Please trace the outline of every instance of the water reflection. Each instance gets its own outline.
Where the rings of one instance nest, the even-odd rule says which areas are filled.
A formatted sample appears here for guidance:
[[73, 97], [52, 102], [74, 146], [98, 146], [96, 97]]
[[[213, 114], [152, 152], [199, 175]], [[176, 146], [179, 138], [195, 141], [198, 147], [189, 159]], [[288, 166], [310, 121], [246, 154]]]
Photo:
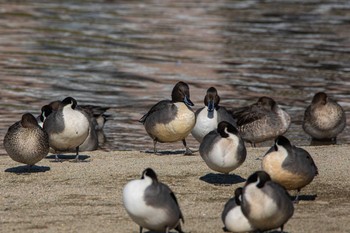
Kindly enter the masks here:
[[[170, 98], [171, 89], [179, 79], [190, 83], [192, 101], [196, 104], [195, 109], [201, 107], [206, 89], [213, 85], [218, 89], [223, 105], [227, 107], [236, 107], [253, 103], [261, 95], [271, 96], [292, 115], [292, 125], [287, 134], [295, 144], [306, 145], [310, 143], [309, 137], [302, 131], [301, 124], [304, 109], [309, 104], [314, 92], [325, 91], [339, 101], [346, 111], [349, 119], [349, 91], [350, 84], [349, 45], [350, 3], [346, 1], [316, 0], [305, 3], [297, 0], [279, 1], [242, 1], [143, 1], [76, 1], [41, 1], [33, 3], [4, 1], [0, 2], [0, 29], [2, 35], [0, 39], [0, 84], [2, 88], [0, 96], [0, 138], [4, 136], [9, 125], [20, 119], [20, 115], [27, 111], [37, 114], [43, 104], [72, 95], [82, 104], [91, 104], [111, 107], [112, 118], [106, 124], [105, 132], [109, 141], [105, 149], [134, 150], [150, 149], [152, 144], [142, 125], [136, 121], [155, 103], [161, 99]], [[349, 128], [338, 137], [338, 143], [350, 143]], [[182, 148], [180, 143], [159, 145], [159, 149]], [[194, 149], [199, 146], [191, 136], [188, 142]]]

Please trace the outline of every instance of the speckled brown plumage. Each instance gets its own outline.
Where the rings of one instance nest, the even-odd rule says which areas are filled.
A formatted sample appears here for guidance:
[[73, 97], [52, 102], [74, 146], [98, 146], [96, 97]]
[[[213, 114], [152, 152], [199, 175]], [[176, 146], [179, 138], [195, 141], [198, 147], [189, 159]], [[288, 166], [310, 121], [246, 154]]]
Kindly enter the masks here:
[[49, 150], [49, 142], [47, 133], [38, 125], [36, 119], [31, 113], [27, 113], [22, 116], [22, 120], [17, 122], [9, 127], [8, 131], [4, 139], [4, 145], [5, 149], [10, 157], [15, 161], [29, 165], [33, 165], [41, 160], [48, 154]]

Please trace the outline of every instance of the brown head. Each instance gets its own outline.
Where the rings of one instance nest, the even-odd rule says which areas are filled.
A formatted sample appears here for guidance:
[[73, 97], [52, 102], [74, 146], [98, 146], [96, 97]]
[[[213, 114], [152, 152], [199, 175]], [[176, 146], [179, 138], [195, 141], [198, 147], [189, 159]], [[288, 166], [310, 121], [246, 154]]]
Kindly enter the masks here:
[[36, 119], [33, 115], [29, 113], [24, 113], [26, 114], [22, 115], [21, 123], [24, 128], [31, 128], [38, 127], [38, 124]]
[[323, 92], [319, 92], [315, 94], [312, 100], [312, 104], [320, 104], [325, 105], [327, 102], [328, 97], [326, 93]]
[[220, 100], [220, 98], [217, 92], [216, 88], [212, 87], [210, 87], [207, 91], [207, 93], [204, 99], [204, 105], [208, 107], [208, 111], [213, 111], [218, 107]]
[[190, 99], [190, 96], [189, 87], [187, 83], [180, 81], [174, 87], [172, 91], [172, 101], [175, 102], [183, 102], [187, 105], [190, 106], [194, 106], [194, 105]]

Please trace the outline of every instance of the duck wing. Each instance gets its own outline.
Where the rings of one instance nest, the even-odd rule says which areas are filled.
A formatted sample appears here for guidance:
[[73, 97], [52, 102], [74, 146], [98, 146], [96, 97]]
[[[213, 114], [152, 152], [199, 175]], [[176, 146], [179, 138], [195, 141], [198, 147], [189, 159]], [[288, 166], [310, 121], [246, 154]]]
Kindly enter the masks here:
[[231, 198], [227, 201], [227, 202], [224, 207], [224, 209], [222, 213], [221, 217], [223, 224], [225, 221], [225, 219], [227, 215], [230, 210], [237, 206], [237, 204], [235, 198], [235, 197]]
[[109, 109], [110, 109], [110, 107], [106, 107], [94, 105], [78, 105], [78, 107], [80, 107], [82, 109], [95, 117], [102, 115]]
[[268, 110], [259, 105], [255, 104], [248, 106], [235, 109], [234, 109], [232, 114], [233, 116], [237, 121], [237, 125], [240, 126], [251, 123], [264, 117], [265, 115], [269, 113]]
[[220, 106], [217, 108], [218, 114], [218, 123], [222, 121], [226, 121], [233, 125], [233, 126], [237, 127], [237, 123], [232, 114], [233, 113], [229, 111], [224, 107]]
[[179, 205], [176, 197], [174, 193], [171, 191], [170, 194], [171, 197], [175, 202], [178, 207], [180, 212], [180, 216], [179, 216], [183, 223], [185, 222], [182, 212]]
[[152, 107], [139, 121], [139, 122], [144, 123], [145, 123], [146, 120], [148, 116], [158, 111], [160, 111], [164, 109], [167, 105], [171, 105], [173, 103], [169, 100], [163, 100], [159, 102], [153, 106]]
[[311, 164], [312, 168], [313, 166], [315, 170], [315, 175], [316, 175], [320, 174], [318, 172], [318, 168], [315, 163], [313, 159], [309, 153], [305, 150], [301, 148], [295, 147], [294, 145], [294, 150], [296, 150], [299, 159], [303, 159], [303, 164], [307, 163]]

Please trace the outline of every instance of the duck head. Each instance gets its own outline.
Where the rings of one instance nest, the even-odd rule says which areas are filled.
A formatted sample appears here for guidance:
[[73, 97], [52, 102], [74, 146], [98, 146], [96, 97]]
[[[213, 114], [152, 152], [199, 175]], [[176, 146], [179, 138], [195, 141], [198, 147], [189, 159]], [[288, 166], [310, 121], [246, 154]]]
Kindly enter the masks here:
[[174, 87], [172, 91], [172, 101], [175, 102], [183, 102], [188, 106], [194, 106], [193, 102], [190, 100], [190, 96], [189, 87], [187, 83], [180, 81]]

